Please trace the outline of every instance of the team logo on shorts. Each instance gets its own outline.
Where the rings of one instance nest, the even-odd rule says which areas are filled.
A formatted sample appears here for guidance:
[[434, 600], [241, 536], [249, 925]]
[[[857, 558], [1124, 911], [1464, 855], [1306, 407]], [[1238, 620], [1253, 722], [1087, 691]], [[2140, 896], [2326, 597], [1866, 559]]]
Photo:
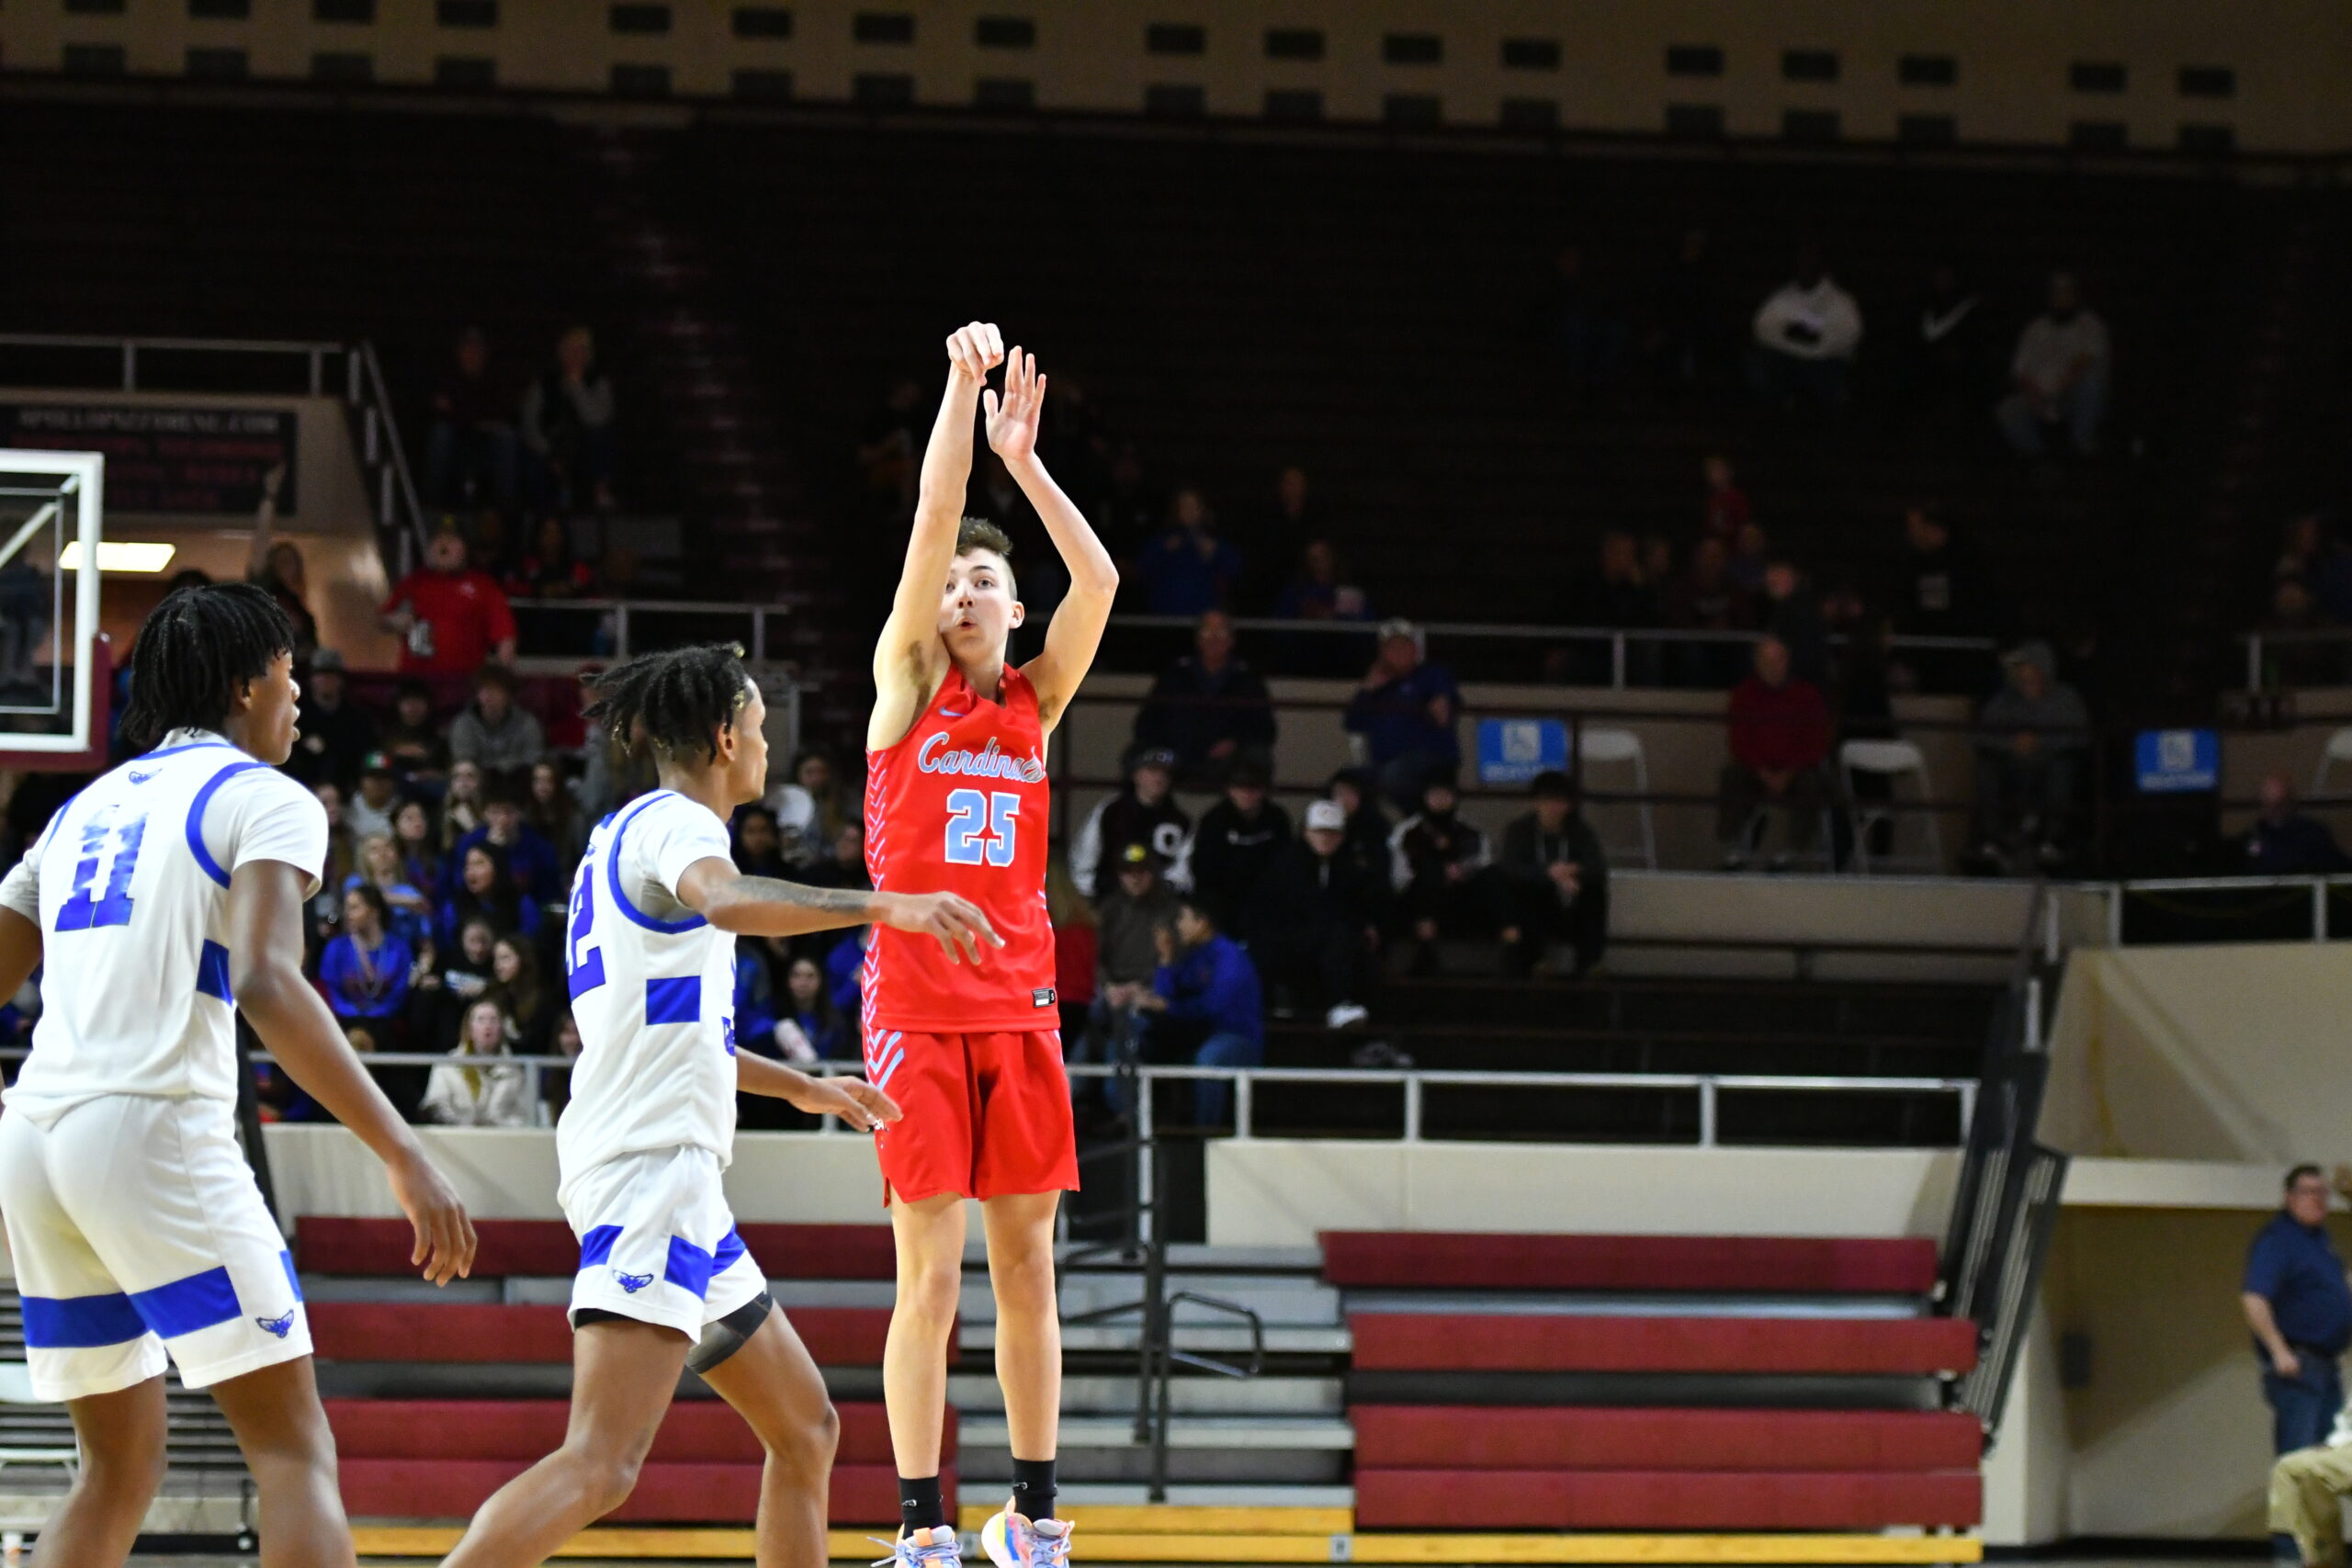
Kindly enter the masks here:
[[633, 1294], [647, 1287], [653, 1281], [654, 1276], [650, 1271], [635, 1274], [616, 1272], [616, 1279], [625, 1292]]
[[295, 1317], [295, 1309], [289, 1309], [283, 1314], [275, 1318], [255, 1317], [254, 1321], [259, 1327], [281, 1340], [288, 1337]]

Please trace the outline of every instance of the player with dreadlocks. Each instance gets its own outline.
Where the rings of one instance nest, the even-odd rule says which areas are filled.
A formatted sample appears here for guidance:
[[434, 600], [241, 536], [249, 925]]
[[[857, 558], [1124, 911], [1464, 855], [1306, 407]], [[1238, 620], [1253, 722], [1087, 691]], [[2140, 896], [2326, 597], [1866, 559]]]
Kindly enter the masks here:
[[637, 658], [595, 679], [589, 717], [610, 738], [651, 750], [661, 786], [602, 822], [591, 836], [571, 893], [564, 968], [582, 1046], [558, 1134], [560, 1202], [582, 1244], [570, 1314], [575, 1331], [571, 1418], [563, 1446], [489, 1499], [447, 1562], [447, 1568], [534, 1565], [628, 1496], [684, 1370], [692, 1369], [745, 1417], [766, 1452], [754, 1547], [760, 1568], [819, 1568], [827, 1559], [827, 1499], [836, 1427], [822, 1379], [736, 1232], [720, 1183], [732, 1149], [736, 1091], [767, 1095], [868, 1131], [900, 1115], [886, 1093], [859, 1080], [813, 1078], [735, 1046], [735, 936], [786, 936], [872, 922], [935, 941], [948, 963], [999, 943], [979, 909], [955, 895], [820, 889], [741, 874], [731, 860], [727, 818], [764, 792], [764, 705], [733, 647], [697, 647]]
[[34, 1046], [0, 1115], [0, 1202], [22, 1300], [27, 1358], [35, 1395], [67, 1404], [83, 1457], [70, 1493], [40, 1534], [43, 1558], [79, 1565], [124, 1562], [165, 1467], [167, 1353], [188, 1388], [209, 1388], [233, 1428], [257, 1487], [261, 1562], [271, 1568], [354, 1563], [296, 1271], [237, 1143], [235, 1011], [241, 1008], [280, 1066], [386, 1163], [393, 1196], [414, 1226], [413, 1260], [436, 1285], [470, 1269], [475, 1236], [455, 1193], [376, 1085], [302, 971], [304, 908], [320, 885], [329, 828], [319, 802], [278, 771], [296, 741], [291, 624], [266, 592], [243, 583], [182, 589], [163, 601], [134, 644], [123, 736], [142, 753], [98, 779], [60, 810], [0, 886], [0, 995], [13, 992], [45, 964]]

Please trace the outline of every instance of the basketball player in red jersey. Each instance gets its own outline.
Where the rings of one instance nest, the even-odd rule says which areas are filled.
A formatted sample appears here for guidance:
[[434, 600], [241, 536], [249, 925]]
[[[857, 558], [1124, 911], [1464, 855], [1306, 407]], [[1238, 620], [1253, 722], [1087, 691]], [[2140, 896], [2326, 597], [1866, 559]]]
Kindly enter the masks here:
[[[868, 1078], [903, 1106], [905, 1118], [876, 1140], [898, 1251], [898, 1292], [883, 1371], [903, 1510], [897, 1568], [953, 1568], [958, 1548], [938, 1478], [947, 1344], [958, 1307], [967, 1198], [980, 1201], [996, 1303], [996, 1355], [1015, 1468], [1012, 1502], [981, 1532], [996, 1568], [1057, 1568], [1069, 1559], [1069, 1524], [1054, 1517], [1061, 1360], [1052, 1240], [1059, 1193], [1078, 1187], [1074, 1133], [1058, 1032], [1052, 933], [1044, 900], [1048, 812], [1046, 742], [1094, 659], [1118, 582], [1111, 558], [1035, 453], [1046, 380], [1017, 345], [1008, 356], [995, 325], [973, 322], [947, 340], [950, 377], [927, 450], [906, 566], [873, 662], [877, 698], [868, 728], [867, 861], [876, 890], [908, 886], [956, 893], [978, 904], [1003, 940], [977, 966], [950, 964], [889, 929], [876, 930], [865, 971], [862, 1029]], [[1072, 580], [1037, 658], [1017, 670], [1005, 664], [1009, 634], [1024, 620], [1002, 533], [963, 516], [976, 414], [984, 407], [987, 438], [1042, 520]], [[984, 383], [998, 364], [1006, 366], [1002, 397]]]

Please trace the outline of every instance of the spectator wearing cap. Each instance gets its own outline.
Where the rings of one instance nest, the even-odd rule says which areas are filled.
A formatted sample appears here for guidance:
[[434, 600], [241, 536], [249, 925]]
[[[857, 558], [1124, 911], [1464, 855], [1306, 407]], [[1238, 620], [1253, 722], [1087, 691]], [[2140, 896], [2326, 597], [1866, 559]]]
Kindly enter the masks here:
[[1138, 1000], [1149, 989], [1159, 962], [1154, 932], [1175, 922], [1179, 899], [1164, 880], [1164, 859], [1146, 842], [1127, 842], [1113, 859], [1114, 879], [1098, 906], [1096, 993], [1077, 1059], [1115, 1062], [1132, 1052]]
[[[1159, 962], [1151, 988], [1136, 1004], [1153, 1017], [1146, 1050], [1153, 1060], [1190, 1060], [1194, 1066], [1238, 1067], [1261, 1066], [1264, 1058], [1264, 1021], [1261, 987], [1254, 965], [1241, 945], [1219, 929], [1213, 912], [1195, 896], [1182, 900], [1173, 930], [1163, 926], [1155, 932]], [[1223, 1124], [1231, 1092], [1225, 1079], [1201, 1079], [1195, 1086], [1195, 1124], [1207, 1130]]]
[[1409, 620], [1396, 617], [1381, 624], [1377, 656], [1345, 710], [1342, 725], [1351, 736], [1361, 737], [1381, 790], [1406, 810], [1413, 809], [1433, 769], [1453, 770], [1460, 764], [1460, 750], [1456, 727], [1461, 697], [1453, 675], [1442, 665], [1424, 660], [1419, 629]]
[[1265, 770], [1252, 760], [1235, 765], [1221, 800], [1204, 812], [1173, 874], [1174, 881], [1198, 896], [1223, 931], [1245, 935], [1255, 930], [1248, 913], [1248, 902], [1275, 856], [1293, 836], [1289, 814], [1268, 798], [1269, 780]]
[[376, 724], [370, 716], [349, 697], [345, 660], [337, 650], [322, 647], [313, 653], [309, 676], [303, 682], [297, 721], [298, 739], [284, 770], [308, 787], [330, 781], [347, 793], [357, 784], [365, 758], [377, 747]]
[[1071, 849], [1069, 859], [1072, 881], [1081, 894], [1100, 901], [1110, 890], [1098, 875], [1106, 847], [1114, 853], [1130, 843], [1147, 843], [1164, 863], [1176, 859], [1192, 832], [1193, 821], [1172, 796], [1176, 759], [1171, 751], [1150, 748], [1136, 754], [1128, 768], [1128, 782], [1121, 791], [1099, 803], [1083, 823]]
[[388, 755], [380, 750], [368, 753], [362, 766], [358, 788], [345, 798], [342, 821], [356, 843], [378, 835], [391, 837], [395, 835], [395, 818], [401, 804], [397, 779]]
[[2251, 1247], [2242, 1281], [2241, 1303], [2261, 1368], [2263, 1395], [2274, 1413], [2274, 1450], [2279, 1455], [2322, 1443], [2345, 1399], [2338, 1362], [2352, 1340], [2352, 1281], [2325, 1226], [2331, 1198], [2330, 1181], [2318, 1166], [2305, 1163], [2287, 1172], [2281, 1208], [2257, 1234]]
[[1599, 962], [1607, 943], [1608, 868], [1600, 840], [1580, 813], [1574, 782], [1565, 773], [1546, 772], [1533, 780], [1532, 808], [1507, 825], [1502, 834], [1497, 865], [1505, 895], [1503, 931], [1505, 973], [1521, 976], [1531, 973], [1548, 942], [1566, 940], [1574, 951], [1576, 972], [1580, 975]]
[[1399, 898], [1401, 915], [1419, 945], [1413, 960], [1417, 972], [1435, 972], [1435, 944], [1441, 937], [1491, 935], [1495, 924], [1491, 886], [1484, 874], [1492, 857], [1484, 833], [1458, 816], [1459, 792], [1451, 772], [1432, 773], [1421, 789], [1419, 811], [1398, 824], [1390, 839], [1391, 883]]
[[435, 534], [427, 545], [425, 566], [404, 576], [390, 593], [379, 613], [383, 626], [404, 639], [399, 666], [401, 673], [432, 676], [469, 676], [493, 657], [501, 665], [513, 663], [517, 634], [508, 600], [493, 577], [469, 566], [466, 540], [452, 528]]
[[1346, 811], [1333, 800], [1319, 799], [1306, 806], [1302, 837], [1281, 846], [1251, 899], [1259, 931], [1251, 948], [1263, 979], [1272, 990], [1278, 1015], [1302, 1008], [1323, 1010], [1329, 1028], [1344, 1028], [1364, 1021], [1389, 901], [1385, 865], [1348, 840]]
[[546, 753], [546, 742], [538, 719], [517, 703], [515, 678], [503, 665], [485, 665], [477, 675], [475, 698], [451, 723], [448, 746], [453, 761], [474, 761], [487, 776], [514, 777], [523, 774]]
[[494, 849], [516, 888], [531, 902], [552, 905], [563, 897], [563, 870], [551, 843], [528, 824], [522, 799], [512, 785], [503, 781], [486, 786], [481, 824], [458, 839], [452, 851], [452, 864], [462, 867], [468, 850], [485, 843]]
[[431, 692], [422, 681], [411, 678], [401, 681], [396, 690], [393, 718], [383, 728], [379, 740], [382, 750], [390, 757], [399, 776], [409, 785], [436, 795], [448, 776], [450, 759], [446, 733], [435, 721]]
[[1774, 807], [1786, 821], [1786, 845], [1772, 855], [1776, 870], [1815, 843], [1826, 795], [1823, 769], [1832, 738], [1828, 706], [1821, 690], [1792, 675], [1788, 647], [1769, 635], [1756, 644], [1753, 673], [1732, 691], [1728, 704], [1726, 735], [1730, 757], [1721, 774], [1717, 826], [1727, 869], [1744, 869], [1761, 846]]
[[1276, 729], [1271, 699], [1262, 678], [1236, 654], [1232, 620], [1224, 611], [1211, 611], [1199, 617], [1193, 652], [1181, 657], [1159, 675], [1136, 720], [1136, 744], [1174, 753], [1180, 780], [1189, 786], [1216, 786], [1244, 760], [1270, 769]]

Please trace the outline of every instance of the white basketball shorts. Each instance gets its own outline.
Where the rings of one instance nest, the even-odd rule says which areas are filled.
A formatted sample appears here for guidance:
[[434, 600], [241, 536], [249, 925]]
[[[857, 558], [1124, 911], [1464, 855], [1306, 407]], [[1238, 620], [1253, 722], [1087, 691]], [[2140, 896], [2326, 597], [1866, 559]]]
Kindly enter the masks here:
[[592, 1308], [673, 1329], [698, 1342], [707, 1326], [751, 1302], [765, 1289], [765, 1277], [739, 1237], [723, 1192], [719, 1162], [708, 1149], [684, 1146], [618, 1156], [564, 1180], [562, 1196], [568, 1220], [582, 1243], [582, 1259], [570, 1302], [575, 1327], [582, 1309]]
[[232, 1106], [209, 1099], [107, 1094], [74, 1105], [44, 1122], [14, 1106], [0, 1115], [0, 1204], [20, 1292], [30, 1382], [40, 1399], [60, 1401], [119, 1391], [164, 1373], [167, 1349], [187, 1388], [199, 1388], [311, 1353], [311, 1344], [292, 1259], [263, 1201], [235, 1135]]

